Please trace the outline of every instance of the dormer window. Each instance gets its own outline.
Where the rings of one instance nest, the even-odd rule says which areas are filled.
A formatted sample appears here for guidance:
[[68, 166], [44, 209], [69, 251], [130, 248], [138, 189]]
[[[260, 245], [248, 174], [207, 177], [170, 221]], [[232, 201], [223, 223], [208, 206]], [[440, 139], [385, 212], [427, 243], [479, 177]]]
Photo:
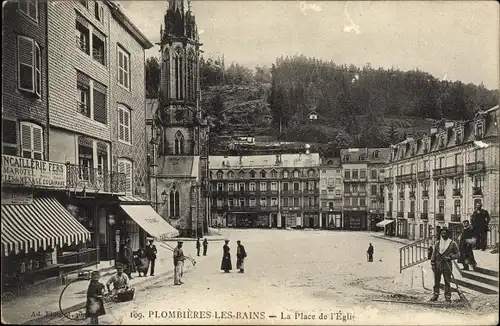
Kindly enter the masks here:
[[416, 153], [416, 143], [412, 143], [411, 148], [411, 154], [413, 157]]
[[228, 174], [228, 179], [234, 179], [234, 172], [233, 171], [229, 171]]
[[439, 147], [444, 147], [445, 145], [445, 138], [444, 134], [441, 134], [439, 137]]
[[378, 150], [373, 152], [373, 156], [374, 158], [378, 158], [379, 156], [379, 151]]
[[344, 157], [344, 161], [349, 161], [350, 159], [350, 155], [345, 155]]
[[266, 172], [267, 171], [263, 170], [260, 172], [261, 178], [266, 178]]
[[253, 171], [250, 171], [250, 178], [254, 179], [256, 175], [255, 171], [251, 170]]
[[483, 137], [484, 129], [483, 121], [477, 121], [475, 127], [475, 135], [477, 138], [481, 138]]
[[245, 175], [244, 171], [240, 171], [239, 173], [239, 177], [240, 179], [244, 179]]
[[360, 155], [359, 156], [359, 160], [362, 160], [360, 161], [365, 160], [365, 156], [366, 155], [362, 154]]
[[217, 179], [222, 180], [223, 178], [223, 172], [222, 171], [218, 171], [217, 174]]
[[457, 129], [456, 132], [456, 144], [460, 144], [463, 140], [463, 138], [462, 129]]
[[427, 136], [424, 140], [424, 153], [427, 153], [429, 150], [429, 139]]

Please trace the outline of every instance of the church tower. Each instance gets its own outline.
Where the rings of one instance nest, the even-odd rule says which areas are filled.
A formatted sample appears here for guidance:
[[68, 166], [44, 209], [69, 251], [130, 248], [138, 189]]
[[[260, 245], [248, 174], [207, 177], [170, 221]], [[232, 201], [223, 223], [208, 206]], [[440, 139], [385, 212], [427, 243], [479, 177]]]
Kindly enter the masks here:
[[154, 183], [161, 199], [157, 201], [159, 213], [185, 236], [202, 236], [208, 227], [208, 142], [208, 126], [204, 112], [201, 107], [199, 68], [200, 46], [197, 27], [189, 0], [169, 0], [168, 7], [164, 16], [164, 24], [160, 29], [161, 77], [158, 108], [155, 114], [154, 124], [156, 130], [157, 150], [155, 154], [157, 170]]

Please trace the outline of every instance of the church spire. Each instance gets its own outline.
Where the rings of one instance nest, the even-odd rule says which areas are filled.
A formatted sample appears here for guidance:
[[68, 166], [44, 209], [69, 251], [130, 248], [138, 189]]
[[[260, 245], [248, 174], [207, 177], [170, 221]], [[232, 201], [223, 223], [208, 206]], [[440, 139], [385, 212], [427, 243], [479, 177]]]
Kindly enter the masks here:
[[181, 14], [185, 14], [186, 12], [190, 11], [191, 5], [191, 1], [189, 0], [169, 0], [169, 9], [173, 10], [174, 12], [178, 10]]
[[169, 0], [168, 8], [165, 14], [164, 21], [165, 27], [161, 36], [162, 41], [166, 41], [167, 38], [174, 37], [188, 39], [194, 41], [198, 41], [198, 33], [194, 16], [191, 10], [191, 0]]

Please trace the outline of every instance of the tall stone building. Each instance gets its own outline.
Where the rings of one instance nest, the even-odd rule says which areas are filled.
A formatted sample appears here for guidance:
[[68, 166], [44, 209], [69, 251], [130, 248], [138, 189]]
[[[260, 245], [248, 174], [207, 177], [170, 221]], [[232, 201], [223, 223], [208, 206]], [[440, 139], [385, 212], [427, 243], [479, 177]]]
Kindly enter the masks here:
[[161, 55], [161, 81], [158, 108], [154, 115], [154, 131], [151, 143], [153, 145], [152, 162], [155, 168], [151, 185], [157, 210], [166, 220], [178, 229], [183, 236], [201, 236], [207, 229], [208, 208], [206, 186], [208, 179], [208, 127], [206, 119], [200, 108], [199, 65], [200, 45], [195, 18], [191, 10], [190, 1], [184, 0], [169, 0], [169, 5], [164, 17], [164, 25], [161, 29], [160, 49]]

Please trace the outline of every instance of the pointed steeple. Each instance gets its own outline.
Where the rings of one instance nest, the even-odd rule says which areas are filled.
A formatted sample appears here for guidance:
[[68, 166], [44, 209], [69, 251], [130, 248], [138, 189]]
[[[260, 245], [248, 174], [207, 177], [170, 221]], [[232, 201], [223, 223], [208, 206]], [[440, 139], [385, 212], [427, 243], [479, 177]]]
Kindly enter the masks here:
[[198, 41], [198, 33], [194, 16], [191, 10], [191, 0], [169, 0], [167, 10], [164, 17], [164, 23], [165, 25], [164, 32], [161, 36], [163, 41], [171, 36], [190, 39], [194, 41]]
[[178, 9], [183, 16], [186, 12], [190, 11], [191, 5], [191, 1], [189, 0], [169, 0], [169, 10], [173, 10], [175, 13]]

